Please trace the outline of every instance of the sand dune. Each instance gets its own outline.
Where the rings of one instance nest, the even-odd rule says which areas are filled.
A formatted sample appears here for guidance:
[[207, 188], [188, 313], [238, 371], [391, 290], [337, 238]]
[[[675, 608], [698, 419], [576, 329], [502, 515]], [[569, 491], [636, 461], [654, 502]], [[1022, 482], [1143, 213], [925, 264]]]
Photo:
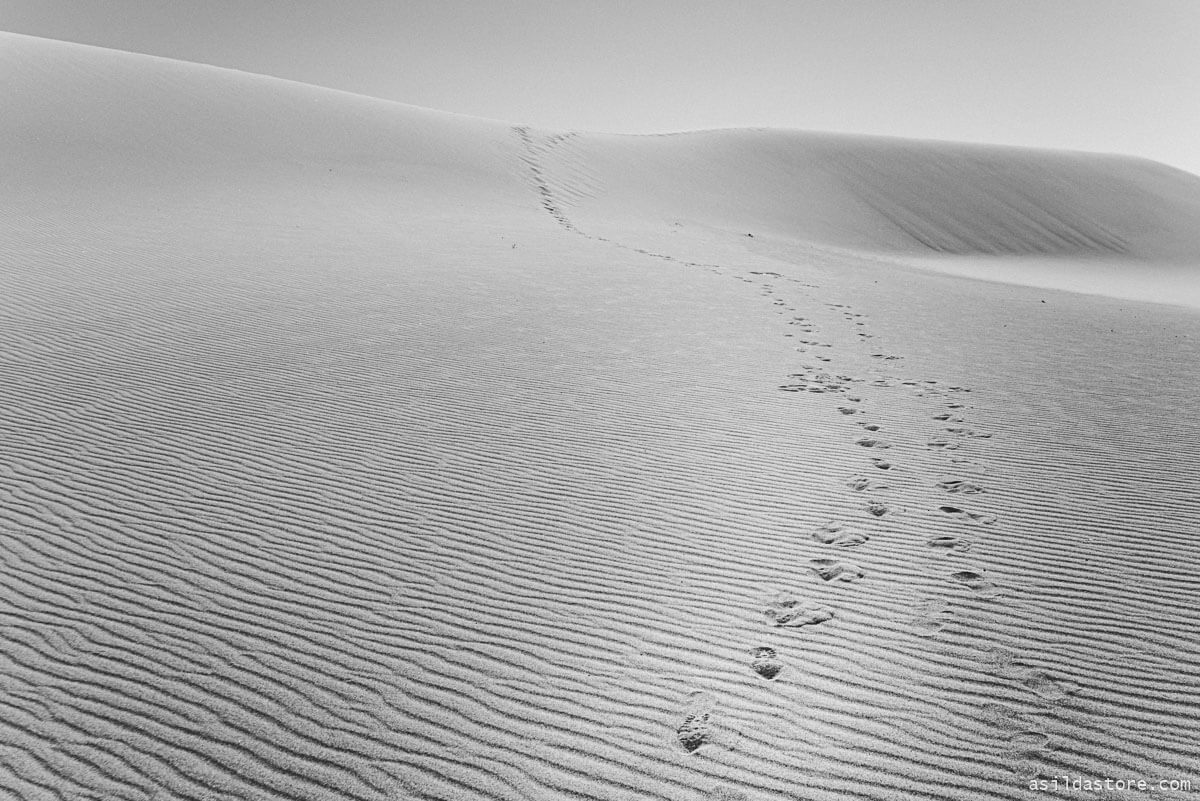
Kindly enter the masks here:
[[556, 133], [434, 112], [226, 70], [3, 34], [0, 55], [7, 110], [0, 118], [0, 243], [0, 796], [24, 799], [1038, 799], [1030, 780], [1105, 778], [1199, 786], [1200, 657], [1195, 496], [1199, 487], [1195, 310], [912, 270], [897, 260], [938, 252], [968, 258], [1024, 255], [1088, 292], [1086, 265], [1195, 276], [1197, 179], [1137, 160], [753, 130], [639, 138]]
[[659, 244], [672, 227], [753, 236], [757, 250], [793, 260], [816, 248], [903, 257], [904, 264], [990, 280], [1200, 306], [1200, 178], [1154, 162], [1127, 157], [790, 131], [724, 130], [660, 136], [549, 135], [533, 145], [549, 188], [575, 223], [606, 238]]
[[684, 134], [638, 137], [575, 135], [546, 148], [541, 159], [566, 173], [577, 162], [587, 191], [563, 199], [576, 217], [690, 222], [877, 252], [966, 255], [1116, 255], [1200, 259], [1200, 239], [1195, 223], [1200, 217], [1200, 178], [1156, 163], [1133, 158], [974, 145], [772, 130], [722, 130]]

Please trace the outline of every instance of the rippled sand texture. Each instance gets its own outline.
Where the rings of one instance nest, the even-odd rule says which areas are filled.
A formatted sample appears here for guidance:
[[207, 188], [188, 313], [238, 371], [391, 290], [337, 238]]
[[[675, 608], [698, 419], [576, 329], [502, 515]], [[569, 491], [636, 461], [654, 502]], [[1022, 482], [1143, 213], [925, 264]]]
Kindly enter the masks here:
[[[957, 148], [847, 140], [835, 165], [802, 135], [722, 134], [733, 150], [697, 162], [688, 137], [616, 138], [549, 134], [222, 70], [0, 34], [5, 110], [0, 122], [0, 664], [0, 797], [22, 799], [671, 799], [1038, 799], [1028, 780], [1059, 775], [1200, 781], [1200, 614], [1197, 314], [1194, 310], [978, 281], [899, 267], [892, 258], [940, 243], [968, 258], [995, 252], [1129, 259], [1129, 270], [1168, 268], [1193, 281], [1195, 179], [1144, 162], [1002, 151], [1003, 190], [986, 190], [995, 173], [962, 165]], [[855, 180], [797, 187], [778, 165], [807, 161]], [[955, 186], [953, 226], [932, 198]], [[1049, 194], [1036, 177], [1062, 168]], [[1081, 186], [1113, 201], [1077, 201]]]

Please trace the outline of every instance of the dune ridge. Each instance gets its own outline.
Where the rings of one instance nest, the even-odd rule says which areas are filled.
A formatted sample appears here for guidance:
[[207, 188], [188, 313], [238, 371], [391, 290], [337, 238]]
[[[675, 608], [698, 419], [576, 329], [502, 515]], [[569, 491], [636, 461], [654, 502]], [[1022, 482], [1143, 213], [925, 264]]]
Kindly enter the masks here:
[[[910, 170], [939, 187], [924, 146], [829, 139], [845, 170], [862, 170], [898, 223], [826, 180], [808, 194], [779, 169], [821, 136], [743, 132], [638, 138], [556, 133], [441, 114], [240, 73], [1, 34], [0, 66], [19, 110], [0, 121], [0, 158], [11, 180], [0, 223], [0, 785], [0, 795], [22, 798], [553, 799], [1040, 798], [1027, 781], [1061, 774], [1195, 781], [1200, 651], [1195, 640], [1197, 454], [1179, 444], [1196, 440], [1195, 312], [909, 271], [877, 254], [915, 246], [906, 225], [948, 248], [1030, 247], [1139, 255], [1186, 252], [1187, 238], [1169, 213], [1157, 239], [1095, 209], [1053, 235], [1042, 199], [979, 209], [1011, 227], [1000, 239], [965, 216], [927, 232], [940, 212], [898, 192]], [[1117, 158], [1113, 174], [1143, 187], [1188, 185], [1185, 179]], [[1083, 183], [1105, 159], [1044, 156]], [[705, 147], [743, 155], [712, 157], [710, 175], [696, 161]]]

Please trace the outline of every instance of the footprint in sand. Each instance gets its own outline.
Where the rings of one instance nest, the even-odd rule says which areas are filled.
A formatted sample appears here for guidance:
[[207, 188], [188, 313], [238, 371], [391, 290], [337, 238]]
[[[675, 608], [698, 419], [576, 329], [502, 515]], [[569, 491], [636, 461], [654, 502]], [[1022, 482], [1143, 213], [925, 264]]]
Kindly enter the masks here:
[[876, 457], [871, 460], [873, 464], [877, 469], [887, 470], [891, 469], [893, 465], [885, 459]]
[[960, 436], [985, 439], [993, 437], [991, 433], [978, 432], [972, 429], [961, 427], [949, 427], [944, 430], [950, 433]]
[[979, 593], [984, 597], [993, 597], [999, 594], [999, 589], [981, 573], [969, 570], [963, 570], [950, 574], [949, 578], [962, 585]]
[[938, 536], [928, 539], [926, 544], [933, 549], [945, 552], [964, 552], [969, 551], [972, 543], [962, 538], [954, 536]]
[[775, 649], [768, 647], [757, 647], [751, 653], [752, 658], [750, 665], [754, 672], [766, 680], [774, 680], [782, 670], [784, 666], [780, 660]]
[[927, 442], [927, 446], [931, 448], [936, 448], [948, 450], [954, 450], [959, 448], [959, 443], [950, 440], [938, 438]]
[[711, 740], [713, 733], [713, 726], [711, 720], [715, 707], [715, 698], [707, 693], [694, 693], [691, 698], [681, 721], [676, 728], [676, 737], [678, 741], [688, 753], [692, 753]]
[[953, 415], [949, 413], [943, 413], [933, 416], [932, 419], [947, 422], [962, 422], [962, 418]]
[[865, 572], [854, 564], [833, 559], [814, 559], [809, 561], [810, 568], [824, 581], [835, 581], [854, 582], [865, 578]]
[[877, 424], [871, 423], [860, 422], [859, 425], [863, 427], [866, 431], [873, 432], [878, 432], [883, 427]]
[[937, 487], [950, 493], [967, 494], [976, 494], [984, 491], [982, 487], [978, 485], [962, 479], [945, 479], [936, 484]]
[[944, 630], [952, 621], [954, 615], [944, 604], [930, 603], [918, 608], [917, 612], [909, 622], [909, 626], [914, 634], [921, 637], [932, 637]]
[[1076, 693], [1081, 689], [1080, 685], [1069, 681], [1057, 679], [1044, 671], [1034, 670], [1023, 674], [1019, 678], [1019, 683], [1042, 698], [1051, 701], [1060, 701]]
[[997, 519], [996, 516], [978, 513], [971, 513], [954, 506], [944, 505], [937, 508], [940, 511], [949, 515], [983, 525], [990, 525], [995, 523]]
[[796, 628], [808, 625], [814, 625], [829, 621], [834, 617], [833, 611], [825, 607], [808, 603], [796, 597], [782, 594], [764, 609], [764, 617], [768, 625], [776, 627], [789, 627]]
[[886, 449], [891, 446], [887, 443], [878, 439], [867, 437], [863, 437], [855, 441], [855, 444], [863, 447], [881, 449]]
[[888, 485], [884, 483], [860, 476], [855, 476], [847, 481], [847, 486], [854, 491], [859, 492], [870, 490], [871, 491], [888, 490]]
[[950, 578], [972, 589], [978, 590], [990, 585], [982, 574], [974, 571], [965, 570], [951, 574]]
[[869, 540], [868, 536], [842, 524], [830, 521], [817, 529], [811, 535], [812, 539], [822, 543], [839, 547], [856, 547], [863, 544]]
[[858, 411], [857, 409], [849, 407], [838, 407], [838, 411], [844, 415], [851, 415], [857, 413]]
[[879, 502], [869, 502], [865, 508], [868, 513], [869, 514], [875, 517], [881, 517], [885, 515], [889, 512], [889, 508], [886, 504]]

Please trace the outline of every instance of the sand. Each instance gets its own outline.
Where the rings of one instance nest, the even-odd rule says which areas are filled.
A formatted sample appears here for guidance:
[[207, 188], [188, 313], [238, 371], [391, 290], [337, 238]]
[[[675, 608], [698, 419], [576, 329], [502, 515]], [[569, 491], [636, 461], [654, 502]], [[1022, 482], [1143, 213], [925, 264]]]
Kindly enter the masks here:
[[[783, 132], [733, 131], [647, 137], [565, 134], [435, 112], [232, 71], [3, 33], [0, 55], [7, 110], [0, 118], [0, 437], [0, 797], [24, 799], [1039, 799], [1094, 780], [1200, 783], [1200, 608], [1197, 604], [1199, 314], [1186, 301], [1198, 282], [1200, 179], [1137, 159]], [[1135, 296], [1161, 279], [1173, 296]]]

